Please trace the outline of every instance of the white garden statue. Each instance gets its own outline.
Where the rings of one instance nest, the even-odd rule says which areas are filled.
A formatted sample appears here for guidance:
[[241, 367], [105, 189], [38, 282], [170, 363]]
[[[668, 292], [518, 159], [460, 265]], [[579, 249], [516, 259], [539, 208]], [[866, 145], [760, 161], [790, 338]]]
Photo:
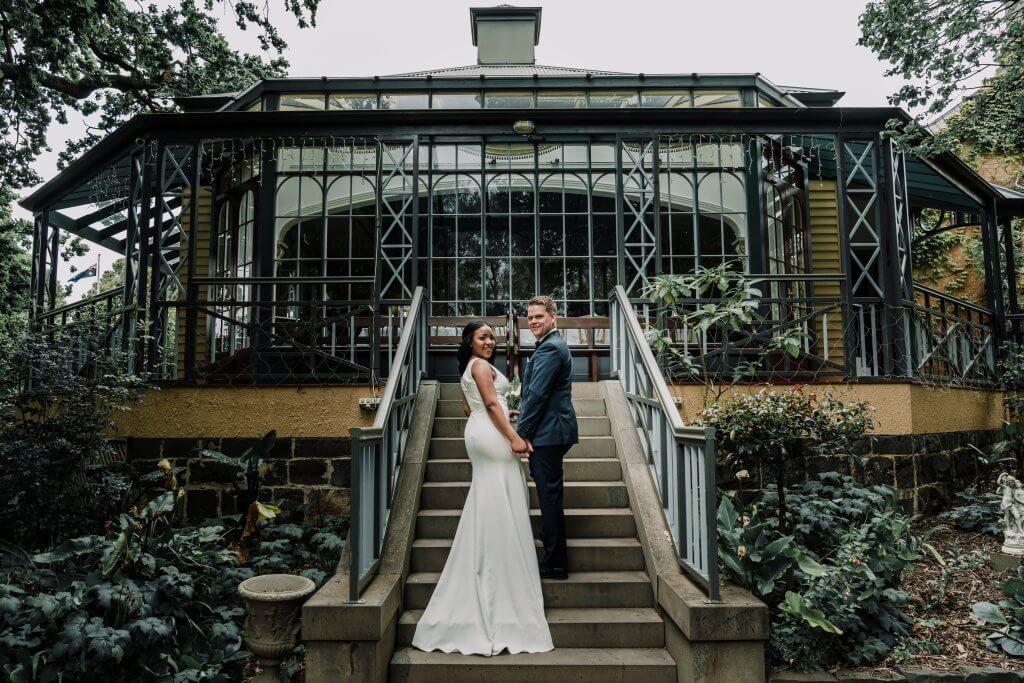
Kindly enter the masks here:
[[1020, 556], [1024, 555], [1024, 486], [1019, 480], [1007, 473], [1001, 473], [997, 481], [1001, 498], [1000, 509], [1003, 513], [1004, 541], [1001, 551], [1009, 555]]

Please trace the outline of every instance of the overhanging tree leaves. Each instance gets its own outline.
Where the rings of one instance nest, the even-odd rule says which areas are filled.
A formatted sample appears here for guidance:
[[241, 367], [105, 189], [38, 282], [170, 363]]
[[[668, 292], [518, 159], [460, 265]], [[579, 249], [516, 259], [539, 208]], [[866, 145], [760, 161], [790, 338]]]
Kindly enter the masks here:
[[[288, 62], [279, 56], [286, 46], [269, 11], [269, 4], [250, 0], [177, 0], [148, 4], [109, 0], [3, 0], [0, 4], [0, 255], [17, 252], [32, 227], [12, 219], [9, 210], [17, 191], [41, 180], [31, 166], [47, 145], [47, 134], [52, 122], [66, 123], [70, 112], [80, 112], [91, 126], [81, 140], [71, 141], [60, 157], [65, 163], [133, 115], [142, 112], [174, 111], [173, 97], [239, 90], [263, 78], [284, 75]], [[13, 312], [23, 314], [28, 288], [27, 254], [14, 259], [4, 256], [1, 261], [9, 268], [0, 282], [0, 319]], [[232, 16], [240, 29], [254, 28], [265, 55], [241, 53], [231, 46], [217, 23], [222, 16]], [[281, 0], [300, 27], [313, 26], [319, 0]]]
[[923, 156], [958, 149], [965, 144], [976, 154], [1008, 157], [1019, 160], [1024, 157], [1024, 4], [1010, 0], [872, 0], [860, 18], [861, 36], [858, 42], [892, 65], [885, 75], [902, 77], [906, 82], [890, 99], [890, 103], [920, 110], [919, 121], [932, 120], [954, 108], [961, 98], [969, 97], [944, 123], [944, 129], [927, 138], [920, 123], [909, 127], [901, 138]]
[[[46, 145], [46, 133], [52, 121], [65, 122], [70, 111], [99, 116], [87, 137], [69, 148], [73, 154], [92, 143], [96, 138], [137, 112], [173, 110], [172, 97], [236, 90], [265, 77], [283, 75], [287, 60], [240, 53], [231, 47], [218, 26], [218, 13], [232, 13], [239, 28], [256, 27], [263, 51], [280, 53], [286, 46], [269, 13], [269, 5], [249, 0], [188, 0], [146, 5], [114, 0], [5, 0], [0, 6], [0, 130], [5, 131], [0, 146], [0, 184], [21, 188], [39, 180], [30, 165]], [[301, 27], [313, 24], [319, 0], [284, 0], [284, 5]]]

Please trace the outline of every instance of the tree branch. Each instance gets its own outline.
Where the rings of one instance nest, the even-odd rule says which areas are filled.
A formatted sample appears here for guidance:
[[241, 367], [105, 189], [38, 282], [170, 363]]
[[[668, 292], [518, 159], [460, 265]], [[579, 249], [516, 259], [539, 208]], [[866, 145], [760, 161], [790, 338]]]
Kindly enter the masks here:
[[9, 62], [4, 60], [0, 65], [0, 71], [6, 79], [15, 80], [30, 74], [34, 75], [43, 86], [77, 100], [84, 99], [97, 90], [109, 88], [128, 93], [136, 93], [157, 88], [161, 83], [122, 74], [100, 74], [75, 80]]

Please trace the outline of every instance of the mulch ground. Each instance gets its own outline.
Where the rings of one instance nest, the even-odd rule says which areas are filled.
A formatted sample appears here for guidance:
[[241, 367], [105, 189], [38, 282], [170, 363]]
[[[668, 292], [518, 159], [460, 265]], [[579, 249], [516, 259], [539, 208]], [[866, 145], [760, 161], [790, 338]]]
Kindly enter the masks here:
[[[916, 620], [911, 637], [921, 640], [930, 640], [938, 646], [939, 654], [917, 654], [906, 664], [947, 671], [963, 666], [995, 666], [1016, 671], [1024, 670], [1024, 663], [1021, 659], [990, 651], [985, 646], [983, 635], [971, 611], [971, 604], [983, 601], [997, 603], [1002, 596], [994, 582], [1012, 577], [1012, 572], [998, 573], [992, 570], [987, 563], [980, 567], [957, 571], [950, 580], [944, 598], [935, 605], [943, 567], [929, 554], [915, 565], [912, 571], [904, 574], [904, 588], [912, 599], [907, 613]], [[974, 551], [999, 552], [1001, 541], [987, 535], [950, 528], [934, 533], [929, 542], [944, 559], [957, 554], [963, 557]], [[920, 532], [940, 525], [948, 526], [945, 521], [932, 518], [919, 521]], [[886, 665], [895, 665], [895, 659], [891, 658]], [[934, 625], [921, 623], [934, 620]]]

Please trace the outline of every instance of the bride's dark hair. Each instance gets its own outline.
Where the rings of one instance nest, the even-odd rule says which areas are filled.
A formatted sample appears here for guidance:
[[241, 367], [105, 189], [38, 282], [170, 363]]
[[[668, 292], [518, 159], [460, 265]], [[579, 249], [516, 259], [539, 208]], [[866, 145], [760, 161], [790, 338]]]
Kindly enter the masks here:
[[460, 378], [465, 370], [472, 355], [472, 343], [473, 337], [476, 331], [483, 327], [488, 326], [486, 322], [479, 320], [475, 320], [468, 323], [463, 330], [462, 335], [462, 340], [458, 349], [458, 370]]

